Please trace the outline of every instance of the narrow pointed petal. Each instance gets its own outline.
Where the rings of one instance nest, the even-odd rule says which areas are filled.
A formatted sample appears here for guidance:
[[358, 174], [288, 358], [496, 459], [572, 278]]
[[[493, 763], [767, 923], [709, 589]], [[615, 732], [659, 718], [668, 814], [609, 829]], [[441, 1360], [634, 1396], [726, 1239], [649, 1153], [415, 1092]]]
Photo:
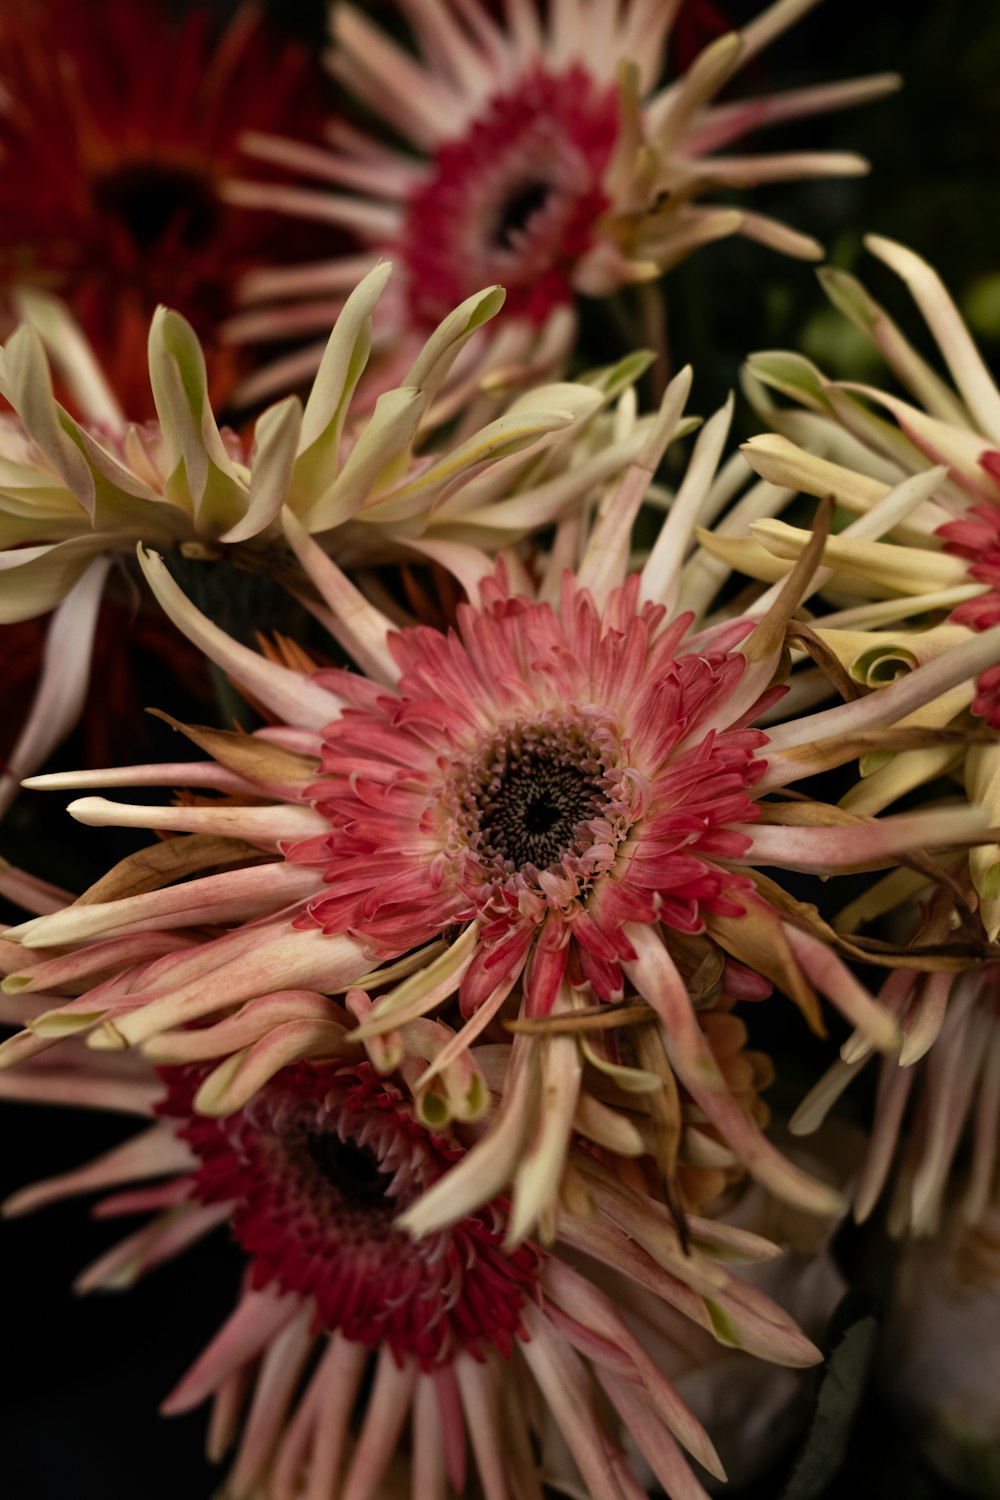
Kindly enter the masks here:
[[148, 582], [159, 602], [178, 628], [201, 650], [238, 683], [285, 721], [320, 729], [339, 713], [342, 701], [304, 676], [274, 663], [234, 641], [192, 605], [170, 575], [161, 556], [139, 547], [139, 561]]

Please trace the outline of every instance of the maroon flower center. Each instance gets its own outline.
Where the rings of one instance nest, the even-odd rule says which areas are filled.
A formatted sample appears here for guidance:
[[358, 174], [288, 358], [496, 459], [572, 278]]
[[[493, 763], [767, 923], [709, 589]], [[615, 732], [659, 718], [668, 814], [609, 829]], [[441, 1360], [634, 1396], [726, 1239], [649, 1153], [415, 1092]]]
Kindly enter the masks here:
[[507, 725], [480, 755], [455, 761], [444, 798], [450, 811], [452, 858], [460, 885], [481, 895], [517, 880], [518, 889], [550, 889], [542, 876], [560, 876], [559, 888], [565, 896], [571, 886], [581, 896], [599, 873], [610, 868], [617, 847], [634, 819], [617, 737], [609, 721], [577, 714], [568, 708], [565, 713]]
[[530, 1246], [505, 1256], [500, 1247], [505, 1225], [504, 1204], [494, 1204], [450, 1229], [416, 1240], [394, 1226], [397, 1216], [461, 1154], [460, 1146], [421, 1127], [398, 1089], [380, 1080], [367, 1064], [355, 1069], [302, 1065], [281, 1071], [242, 1112], [220, 1121], [194, 1115], [192, 1100], [203, 1075], [200, 1069], [162, 1069], [168, 1093], [160, 1111], [179, 1120], [178, 1131], [200, 1160], [191, 1183], [200, 1202], [232, 1202], [232, 1233], [252, 1259], [254, 1287], [272, 1284], [315, 1300], [317, 1326], [373, 1347], [388, 1343], [398, 1357], [413, 1355], [427, 1368], [448, 1358], [461, 1346], [477, 1352], [484, 1346], [508, 1355], [520, 1327], [520, 1308], [533, 1289], [539, 1257]]
[[577, 261], [593, 242], [595, 223], [609, 203], [600, 182], [618, 134], [617, 91], [597, 88], [585, 71], [574, 68], [556, 77], [539, 72], [524, 82], [516, 94], [495, 96], [462, 140], [445, 143], [433, 160], [430, 178], [410, 199], [399, 250], [409, 269], [411, 306], [420, 321], [437, 323], [463, 298], [498, 281], [508, 289], [507, 309], [540, 324], [553, 306], [572, 299], [572, 272]]
[[100, 214], [110, 220], [137, 253], [155, 251], [168, 244], [173, 248], [189, 251], [198, 250], [210, 242], [220, 227], [221, 209], [206, 172], [159, 161], [135, 161], [120, 164], [94, 181], [92, 189], [93, 200]]
[[517, 725], [488, 751], [477, 766], [463, 769], [460, 793], [468, 839], [480, 858], [510, 874], [529, 868], [545, 870], [593, 841], [587, 825], [610, 805], [606, 786], [607, 772], [597, 747], [586, 743], [574, 725]]

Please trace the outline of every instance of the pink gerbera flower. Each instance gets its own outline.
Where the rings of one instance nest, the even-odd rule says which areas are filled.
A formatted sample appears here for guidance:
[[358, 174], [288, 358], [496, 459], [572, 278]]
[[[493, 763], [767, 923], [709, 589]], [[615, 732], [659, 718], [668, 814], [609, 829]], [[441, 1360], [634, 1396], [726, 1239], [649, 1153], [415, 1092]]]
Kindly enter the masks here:
[[[558, 0], [546, 9], [529, 0], [510, 0], [499, 19], [479, 0], [402, 0], [414, 50], [398, 45], [359, 6], [333, 6], [331, 72], [395, 138], [390, 142], [341, 121], [329, 126], [327, 148], [311, 147], [258, 132], [245, 139], [254, 155], [325, 185], [322, 189], [235, 181], [228, 190], [232, 202], [330, 222], [357, 236], [359, 251], [319, 263], [255, 272], [244, 281], [243, 296], [252, 308], [229, 325], [238, 340], [282, 339], [328, 327], [345, 293], [376, 254], [390, 253], [406, 272], [393, 326], [382, 330], [395, 344], [417, 333], [474, 289], [497, 280], [507, 288], [505, 338], [486, 358], [498, 369], [524, 358], [559, 358], [572, 338], [572, 303], [578, 295], [604, 296], [627, 284], [654, 279], [703, 243], [738, 232], [795, 255], [820, 255], [817, 242], [755, 212], [700, 200], [717, 188], [865, 171], [865, 161], [847, 153], [805, 152], [731, 156], [722, 154], [728, 144], [762, 125], [862, 102], [896, 86], [898, 79], [883, 76], [724, 104], [709, 102], [737, 71], [809, 8], [780, 0], [741, 30], [711, 41], [682, 75], [661, 87], [664, 60], [679, 7], [678, 0], [631, 0], [619, 7], [600, 0]], [[247, 391], [260, 391], [314, 367], [319, 350], [308, 350], [270, 368]]]
[[[209, 835], [180, 845], [146, 894], [133, 894], [129, 873], [67, 911], [26, 923], [11, 934], [30, 948], [7, 989], [70, 987], [71, 994], [6, 1047], [11, 1061], [79, 1029], [98, 1047], [140, 1045], [164, 1060], [196, 1022], [208, 1057], [225, 1057], [200, 1090], [199, 1108], [219, 1115], [241, 1107], [277, 1068], [327, 1049], [324, 1023], [292, 987], [345, 994], [363, 1039], [391, 1070], [411, 1050], [429, 1064], [410, 1084], [419, 1103], [496, 1020], [536, 1033], [515, 1037], [491, 1126], [463, 1160], [404, 1211], [403, 1224], [419, 1234], [456, 1222], [514, 1182], [509, 1242], [553, 1230], [568, 1151], [590, 1099], [574, 1028], [626, 1001], [654, 1028], [668, 1066], [738, 1160], [773, 1190], [807, 1206], [829, 1208], [830, 1194], [787, 1164], [732, 1094], [696, 1021], [676, 946], [688, 934], [706, 934], [716, 954], [736, 958], [728, 993], [759, 998], [772, 979], [819, 1025], [818, 989], [883, 1049], [896, 1045], [896, 1021], [869, 997], [836, 952], [837, 937], [775, 891], [760, 866], [827, 873], [872, 865], [910, 848], [980, 841], [988, 821], [978, 808], [933, 810], [876, 821], [773, 795], [802, 775], [855, 757], [858, 736], [891, 724], [991, 659], [996, 634], [976, 636], [873, 696], [761, 731], [751, 722], [782, 694], [773, 684], [789, 618], [821, 552], [822, 532], [763, 615], [695, 632], [690, 614], [671, 620], [690, 521], [701, 502], [725, 423], [713, 418], [697, 444], [687, 479], [642, 572], [626, 576], [628, 534], [649, 474], [631, 472], [584, 542], [575, 574], [560, 573], [575, 526], [567, 522], [536, 595], [488, 574], [448, 635], [427, 627], [394, 631], [286, 512], [287, 537], [325, 600], [329, 623], [364, 674], [336, 670], [306, 678], [233, 643], [189, 604], [156, 556], [143, 558], [152, 588], [182, 630], [284, 724], [250, 737], [191, 730], [210, 762], [43, 778], [50, 785], [188, 784], [228, 794], [203, 806], [131, 807], [88, 797], [72, 808], [80, 819]], [[413, 1043], [408, 1027], [441, 1015], [442, 1031]]]
[[[778, 1252], [757, 1234], [692, 1219], [689, 1254], [681, 1256], [662, 1206], [618, 1184], [619, 1214], [631, 1208], [650, 1230], [650, 1252], [610, 1219], [598, 1228], [570, 1213], [566, 1227], [574, 1265], [556, 1249], [504, 1246], [509, 1207], [501, 1197], [452, 1225], [415, 1241], [398, 1227], [398, 1213], [464, 1156], [457, 1135], [428, 1130], [401, 1089], [378, 1077], [345, 1035], [348, 1016], [326, 1001], [327, 1060], [292, 1065], [273, 1074], [246, 1106], [219, 1121], [196, 1113], [207, 1070], [200, 1062], [153, 1069], [139, 1058], [66, 1048], [54, 1068], [43, 1059], [3, 1078], [0, 1093], [28, 1100], [124, 1110], [151, 1118], [148, 1129], [90, 1164], [18, 1192], [4, 1207], [7, 1214], [23, 1213], [75, 1194], [117, 1189], [96, 1207], [101, 1217], [150, 1212], [154, 1217], [82, 1272], [78, 1290], [125, 1286], [224, 1225], [248, 1258], [236, 1309], [163, 1405], [168, 1414], [213, 1401], [208, 1451], [217, 1460], [237, 1444], [225, 1492], [235, 1500], [284, 1500], [304, 1494], [330, 1500], [375, 1500], [397, 1448], [404, 1456], [413, 1500], [466, 1494], [476, 1471], [484, 1495], [541, 1497], [540, 1449], [557, 1429], [571, 1457], [561, 1474], [598, 1500], [641, 1500], [643, 1492], [621, 1447], [623, 1432], [675, 1500], [704, 1500], [705, 1492], [684, 1461], [678, 1442], [719, 1478], [722, 1469], [709, 1438], [589, 1275], [599, 1262], [614, 1265], [619, 1279], [684, 1312], [721, 1339], [791, 1367], [811, 1364], [818, 1353], [769, 1297], [730, 1277], [718, 1258], [762, 1259]], [[16, 1012], [38, 1011], [37, 999], [20, 1000]]]

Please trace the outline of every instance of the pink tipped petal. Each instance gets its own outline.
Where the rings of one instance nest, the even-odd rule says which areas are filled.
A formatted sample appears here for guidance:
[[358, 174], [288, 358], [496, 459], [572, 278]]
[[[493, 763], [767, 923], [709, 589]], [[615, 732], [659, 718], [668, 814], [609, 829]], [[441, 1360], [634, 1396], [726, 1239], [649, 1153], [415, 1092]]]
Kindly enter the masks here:
[[412, 1431], [412, 1477], [411, 1500], [447, 1500], [448, 1492], [447, 1473], [440, 1408], [433, 1379], [423, 1375], [417, 1381], [413, 1408]]
[[809, 934], [784, 923], [784, 930], [789, 945], [807, 977], [877, 1049], [888, 1052], [897, 1050], [901, 1040], [900, 1028], [894, 1015], [873, 999], [831, 948]]
[[530, 1337], [523, 1347], [525, 1357], [580, 1471], [592, 1500], [623, 1500], [621, 1488], [608, 1465], [604, 1445], [600, 1439], [590, 1386], [583, 1363], [564, 1339], [547, 1325], [542, 1313], [529, 1304], [525, 1310], [525, 1323]]
[[469, 1355], [461, 1354], [455, 1362], [455, 1371], [468, 1431], [485, 1500], [508, 1500], [509, 1492], [506, 1476], [508, 1464], [502, 1432], [499, 1404], [499, 1391], [493, 1367], [473, 1361]]
[[97, 1191], [136, 1179], [183, 1172], [193, 1164], [194, 1159], [188, 1147], [160, 1123], [149, 1130], [128, 1140], [78, 1169], [38, 1182], [13, 1194], [3, 1203], [2, 1211], [5, 1217], [16, 1217], [69, 1197]]
[[657, 1420], [649, 1399], [641, 1388], [608, 1372], [602, 1378], [602, 1383], [626, 1426], [652, 1470], [656, 1478], [673, 1500], [708, 1500], [707, 1493], [688, 1466], [674, 1440]]
[[750, 841], [745, 857], [748, 862], [822, 874], [839, 868], [859, 866], [922, 848], [953, 847], [982, 842], [990, 829], [987, 814], [977, 807], [954, 806], [925, 812], [906, 813], [880, 819], [833, 826], [789, 826], [758, 824], [739, 828]]
[[225, 805], [188, 807], [141, 807], [113, 802], [104, 798], [88, 797], [72, 802], [67, 810], [76, 820], [90, 826], [110, 826], [144, 828], [208, 834], [229, 838], [241, 838], [265, 848], [275, 849], [281, 840], [294, 841], [322, 832], [326, 826], [323, 819], [309, 807], [246, 807]]
[[629, 1330], [610, 1302], [585, 1278], [554, 1258], [547, 1266], [546, 1286], [562, 1307], [589, 1332], [606, 1341], [610, 1348], [634, 1366], [630, 1378], [644, 1385], [649, 1396], [655, 1402], [657, 1417], [670, 1428], [676, 1438], [718, 1479], [724, 1480], [726, 1476], [717, 1452], [701, 1425], [666, 1378]]
[[375, 607], [371, 605], [330, 558], [312, 539], [293, 513], [286, 508], [281, 518], [285, 533], [298, 559], [332, 612], [333, 633], [361, 670], [373, 679], [393, 686], [398, 679], [398, 669], [386, 644], [386, 636], [391, 624]]
[[0, 1097], [70, 1107], [87, 1106], [146, 1117], [152, 1115], [162, 1092], [156, 1081], [92, 1077], [82, 1073], [77, 1076], [61, 1068], [42, 1068], [37, 1066], [22, 1073], [0, 1072]]
[[400, 1366], [386, 1350], [378, 1358], [374, 1384], [368, 1400], [360, 1434], [340, 1492], [339, 1500], [376, 1500], [379, 1483], [388, 1465], [411, 1406], [417, 1377], [417, 1367], [413, 1361], [407, 1361]]
[[655, 933], [634, 923], [625, 928], [638, 957], [623, 964], [624, 971], [661, 1017], [664, 1041], [672, 1064], [683, 1083], [755, 1177], [781, 1197], [807, 1210], [823, 1214], [839, 1212], [842, 1200], [834, 1190], [802, 1172], [781, 1156], [733, 1099], [695, 1019], [685, 987], [665, 947]]
[[322, 1378], [316, 1416], [315, 1437], [308, 1470], [305, 1500], [326, 1500], [334, 1492], [347, 1443], [351, 1413], [367, 1363], [367, 1350], [335, 1333], [330, 1341], [329, 1350], [317, 1378]]
[[93, 1262], [77, 1277], [73, 1287], [78, 1293], [85, 1294], [95, 1290], [120, 1290], [129, 1288], [156, 1266], [174, 1257], [225, 1221], [228, 1216], [227, 1205], [199, 1206], [185, 1205], [180, 1211], [170, 1210]]
[[226, 1115], [240, 1110], [273, 1075], [293, 1062], [305, 1057], [331, 1058], [340, 1055], [346, 1050], [344, 1026], [334, 1021], [310, 1020], [285, 1021], [245, 1050], [235, 1053], [213, 1071], [201, 1086], [195, 1100], [195, 1106], [199, 1113], [212, 1116]]
[[143, 1046], [143, 1052], [153, 1062], [163, 1065], [182, 1065], [189, 1062], [205, 1060], [247, 1047], [289, 1020], [329, 1021], [334, 1018], [343, 1021], [343, 1012], [327, 997], [310, 990], [292, 990], [277, 992], [249, 1002], [238, 1011], [213, 1025], [161, 1034]]
[[24, 909], [38, 915], [47, 915], [60, 910], [74, 899], [72, 894], [52, 884], [15, 867], [0, 858], [0, 894]]
[[[39, 948], [89, 941], [112, 932], [120, 936], [73, 955], [31, 967], [31, 988], [81, 976], [106, 964], [109, 970], [143, 958], [140, 936], [128, 937], [129, 930], [149, 934], [168, 928], [250, 920], [280, 906], [304, 899], [322, 886], [315, 873], [295, 866], [271, 863], [194, 879], [183, 884], [113, 901], [75, 904], [36, 922], [49, 925], [22, 924], [18, 931], [29, 946]], [[150, 959], [189, 943], [183, 939], [166, 937], [154, 939], [154, 951], [147, 950], [145, 957]]]
[[315, 930], [302, 931], [285, 924], [234, 932], [192, 954], [168, 959], [151, 970], [152, 983], [147, 991], [130, 995], [129, 1008], [114, 1018], [112, 1028], [123, 1045], [135, 1045], [186, 1021], [195, 1020], [241, 1001], [274, 992], [281, 984], [338, 991], [354, 981], [366, 962], [360, 945], [345, 937], [329, 937]]
[[267, 1346], [256, 1378], [253, 1399], [245, 1421], [243, 1435], [229, 1482], [235, 1495], [247, 1495], [259, 1483], [268, 1465], [299, 1381], [315, 1342], [311, 1326], [312, 1310], [306, 1303]]
[[244, 1291], [235, 1310], [196, 1362], [161, 1405], [163, 1415], [176, 1415], [192, 1409], [203, 1401], [240, 1367], [259, 1354], [291, 1321], [297, 1309], [297, 1299], [267, 1290], [262, 1292]]
[[253, 786], [215, 762], [178, 762], [49, 773], [25, 778], [22, 785], [33, 790], [75, 790], [98, 787], [113, 788], [132, 786], [199, 787], [246, 794], [256, 790]]
[[471, 1202], [483, 1202], [508, 1186], [522, 1153], [527, 1136], [532, 1127], [537, 1085], [537, 1060], [532, 1053], [518, 1048], [519, 1037], [515, 1042], [502, 1111], [495, 1117], [487, 1131], [468, 1154], [400, 1216], [399, 1226], [418, 1237], [455, 1222], [467, 1213]]

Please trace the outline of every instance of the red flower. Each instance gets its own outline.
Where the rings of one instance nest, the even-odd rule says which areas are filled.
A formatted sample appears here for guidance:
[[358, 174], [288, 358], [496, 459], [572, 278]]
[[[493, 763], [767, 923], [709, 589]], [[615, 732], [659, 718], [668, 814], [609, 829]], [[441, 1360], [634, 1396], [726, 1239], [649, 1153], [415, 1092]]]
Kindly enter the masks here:
[[278, 1074], [245, 1110], [219, 1121], [195, 1114], [193, 1098], [207, 1071], [204, 1067], [160, 1070], [169, 1095], [158, 1111], [181, 1122], [176, 1128], [200, 1162], [191, 1180], [191, 1196], [204, 1204], [230, 1203], [233, 1234], [252, 1261], [251, 1284], [256, 1291], [268, 1286], [315, 1299], [315, 1326], [376, 1349], [387, 1345], [400, 1363], [410, 1357], [429, 1370], [464, 1348], [481, 1360], [483, 1344], [509, 1358], [526, 1294], [532, 1295], [539, 1255], [528, 1245], [501, 1255], [505, 1214], [492, 1206], [450, 1228], [416, 1242], [393, 1223], [400, 1212], [463, 1154], [456, 1144], [421, 1127], [398, 1089], [377, 1077], [368, 1063], [332, 1067], [303, 1064]]
[[[237, 276], [275, 255], [277, 232], [287, 255], [287, 226], [257, 215], [247, 215], [223, 202], [218, 189], [237, 162], [239, 137], [248, 129], [315, 129], [321, 103], [319, 84], [303, 51], [275, 40], [250, 7], [240, 9], [220, 34], [204, 9], [195, 7], [179, 21], [164, 0], [135, 5], [127, 0], [13, 0], [0, 26], [0, 287], [26, 282], [44, 286], [67, 299], [97, 350], [121, 400], [135, 418], [152, 415], [144, 353], [150, 315], [161, 300], [184, 312], [210, 344], [231, 306], [231, 289]], [[245, 363], [233, 350], [214, 348], [210, 365], [213, 399], [224, 400]]]

